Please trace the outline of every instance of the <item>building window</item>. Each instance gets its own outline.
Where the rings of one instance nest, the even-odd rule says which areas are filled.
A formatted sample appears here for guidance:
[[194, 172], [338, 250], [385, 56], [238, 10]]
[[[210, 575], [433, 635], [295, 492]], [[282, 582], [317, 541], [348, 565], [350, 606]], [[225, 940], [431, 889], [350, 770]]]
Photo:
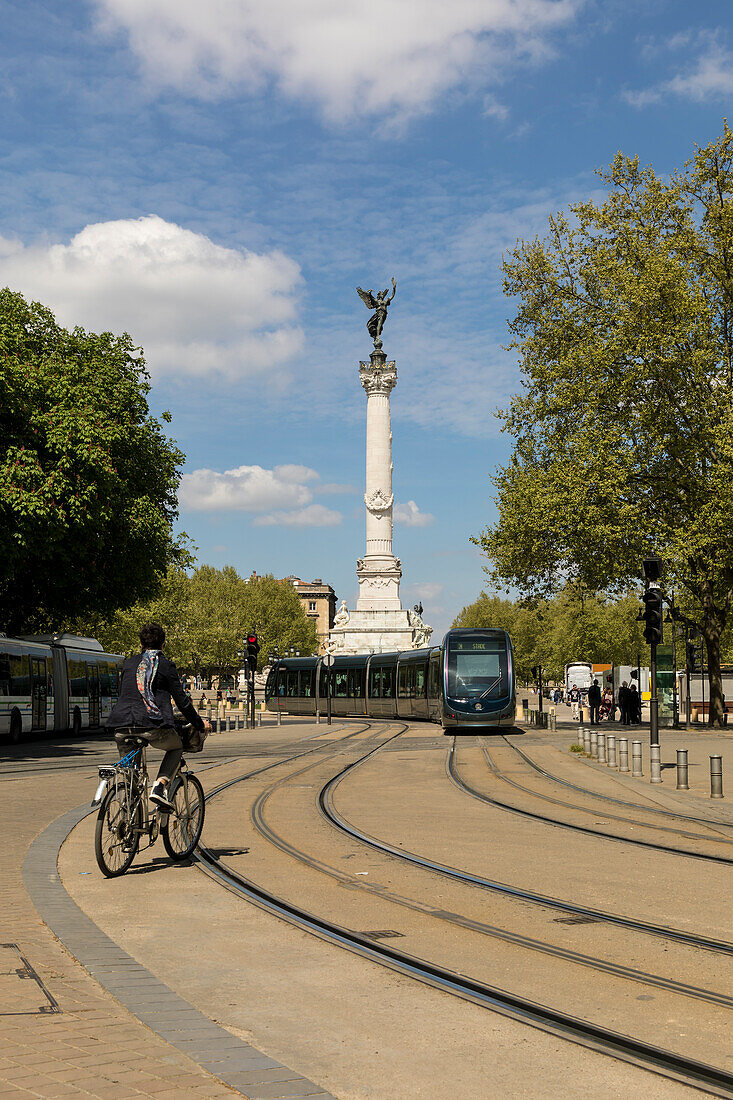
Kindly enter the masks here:
[[316, 611], [316, 602], [315, 600], [311, 600], [308, 605], [309, 609], [310, 612]]

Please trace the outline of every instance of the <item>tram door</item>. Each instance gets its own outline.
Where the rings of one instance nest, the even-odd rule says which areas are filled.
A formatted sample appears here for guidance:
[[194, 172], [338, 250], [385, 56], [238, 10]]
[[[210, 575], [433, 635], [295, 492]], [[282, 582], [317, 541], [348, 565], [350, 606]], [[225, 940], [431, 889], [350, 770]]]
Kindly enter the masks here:
[[100, 685], [99, 670], [97, 666], [89, 664], [87, 667], [88, 674], [89, 710], [89, 727], [97, 727], [100, 725]]
[[33, 730], [46, 728], [47, 690], [48, 691], [46, 658], [31, 658], [32, 692], [32, 726]]

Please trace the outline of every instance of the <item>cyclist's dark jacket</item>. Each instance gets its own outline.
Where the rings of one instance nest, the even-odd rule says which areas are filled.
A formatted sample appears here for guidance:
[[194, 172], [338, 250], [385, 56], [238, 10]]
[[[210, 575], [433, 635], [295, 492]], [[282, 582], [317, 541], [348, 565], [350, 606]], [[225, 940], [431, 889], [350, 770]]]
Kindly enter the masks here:
[[141, 652], [125, 660], [121, 675], [119, 696], [105, 725], [112, 729], [134, 726], [148, 728], [174, 726], [171, 697], [187, 720], [197, 729], [203, 730], [204, 724], [194, 707], [190, 697], [181, 684], [176, 667], [163, 653], [159, 653], [157, 670], [151, 685], [156, 704], [162, 715], [157, 720], [149, 715], [138, 689], [136, 675], [142, 656]]

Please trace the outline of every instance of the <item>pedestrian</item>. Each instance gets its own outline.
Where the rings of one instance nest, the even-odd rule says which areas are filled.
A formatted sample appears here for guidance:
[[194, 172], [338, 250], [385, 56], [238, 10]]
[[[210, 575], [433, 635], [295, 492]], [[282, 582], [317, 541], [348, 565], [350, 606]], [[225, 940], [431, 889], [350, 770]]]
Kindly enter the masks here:
[[629, 724], [629, 716], [628, 712], [629, 700], [629, 690], [627, 681], [623, 681], [622, 685], [618, 688], [618, 703], [620, 714], [620, 720], [621, 724], [625, 725]]
[[590, 710], [590, 724], [598, 724], [599, 720], [599, 712], [602, 696], [601, 690], [597, 678], [588, 689], [588, 702]]
[[629, 693], [627, 702], [628, 710], [628, 718], [629, 724], [634, 725], [640, 723], [641, 719], [641, 699], [635, 684], [632, 683], [629, 689]]
[[580, 692], [576, 684], [573, 684], [568, 696], [568, 700], [571, 706], [571, 720], [580, 721], [579, 707], [581, 696]]

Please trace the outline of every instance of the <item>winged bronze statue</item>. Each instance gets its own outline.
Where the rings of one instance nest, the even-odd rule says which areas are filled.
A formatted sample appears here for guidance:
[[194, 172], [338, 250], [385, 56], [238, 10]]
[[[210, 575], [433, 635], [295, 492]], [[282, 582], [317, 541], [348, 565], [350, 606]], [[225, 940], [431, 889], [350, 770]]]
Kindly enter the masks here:
[[396, 283], [393, 276], [392, 281], [392, 295], [388, 297], [389, 289], [377, 292], [376, 297], [371, 289], [365, 291], [360, 286], [356, 288], [357, 292], [367, 308], [375, 310], [374, 314], [370, 317], [367, 323], [367, 329], [374, 342], [375, 348], [381, 348], [382, 344], [380, 337], [387, 317], [388, 307], [394, 299], [396, 291]]

